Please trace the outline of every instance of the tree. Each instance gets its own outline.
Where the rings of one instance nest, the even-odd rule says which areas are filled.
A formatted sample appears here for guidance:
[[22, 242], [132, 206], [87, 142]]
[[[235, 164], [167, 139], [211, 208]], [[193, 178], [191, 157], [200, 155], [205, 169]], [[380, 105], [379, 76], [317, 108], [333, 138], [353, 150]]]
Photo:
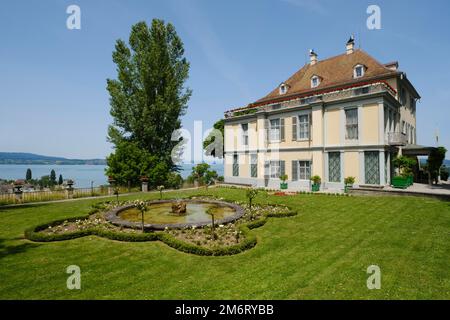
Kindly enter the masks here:
[[62, 185], [63, 183], [63, 177], [61, 173], [59, 176], [58, 183], [58, 185]]
[[160, 161], [157, 156], [150, 154], [149, 152], [138, 147], [137, 143], [132, 142], [122, 141], [116, 147], [115, 153], [113, 153], [106, 158], [108, 166], [105, 170], [106, 171], [106, 175], [112, 177], [118, 185], [125, 185], [138, 186], [141, 182], [141, 177], [146, 175], [150, 187], [155, 188], [160, 185], [170, 187], [170, 182], [168, 178], [172, 173], [169, 169], [167, 164]]
[[54, 170], [52, 168], [50, 175], [50, 184], [51, 186], [56, 185], [56, 174]]
[[[159, 167], [158, 171], [165, 167], [166, 173], [177, 169], [171, 158], [171, 151], [179, 141], [171, 141], [172, 133], [181, 127], [180, 116], [184, 115], [192, 91], [184, 87], [189, 71], [189, 64], [184, 57], [184, 50], [182, 41], [178, 36], [173, 25], [169, 23], [165, 24], [163, 20], [153, 19], [150, 29], [145, 22], [140, 22], [132, 26], [128, 45], [122, 40], [117, 40], [113, 56], [113, 60], [117, 67], [118, 74], [117, 79], [107, 79], [107, 89], [110, 95], [111, 114], [114, 119], [108, 130], [108, 139], [115, 145], [116, 153], [121, 152], [118, 148], [132, 148], [134, 152], [148, 155], [153, 163], [157, 161], [165, 165]], [[112, 154], [109, 158], [108, 166], [112, 162], [116, 165], [111, 171], [120, 177], [119, 181], [130, 178], [135, 182], [139, 174], [148, 173], [137, 162], [132, 165], [121, 162], [123, 155], [119, 156]], [[120, 174], [121, 166], [125, 167], [124, 172]], [[130, 146], [126, 147], [127, 142]]]
[[[209, 134], [207, 138], [203, 141], [203, 147], [205, 150], [205, 154], [208, 155], [219, 158], [223, 158], [224, 150], [224, 145], [223, 141], [224, 133], [224, 119], [220, 119], [222, 120], [217, 121], [213, 126], [214, 131]], [[222, 138], [220, 141], [216, 141], [217, 138], [219, 134], [220, 134]], [[222, 148], [220, 149], [218, 151], [218, 148]]]
[[46, 175], [47, 176], [42, 176], [40, 180], [39, 179], [38, 183], [41, 188], [46, 187], [50, 187], [51, 185], [51, 180], [50, 176]]
[[112, 177], [118, 185], [127, 185], [129, 181], [134, 186], [140, 185], [140, 176], [149, 176], [149, 185], [154, 184], [148, 173], [152, 167], [156, 165], [158, 159], [145, 150], [138, 147], [137, 143], [122, 141], [116, 146], [115, 152], [106, 158], [108, 166], [106, 169], [106, 175]]
[[394, 166], [394, 167], [399, 169], [399, 174], [402, 176], [408, 176], [412, 175], [414, 166], [416, 165], [416, 159], [415, 159], [405, 156], [401, 155], [403, 156], [397, 156], [392, 162]]
[[192, 168], [192, 172], [190, 176], [188, 176], [187, 181], [191, 183], [198, 181], [200, 185], [201, 184], [209, 184], [214, 181], [218, 179], [218, 175], [216, 171], [212, 170], [208, 170], [210, 169], [210, 165], [206, 163], [201, 163], [199, 164], [198, 164]]
[[28, 181], [32, 180], [32, 172], [30, 168], [28, 168], [26, 172], [26, 180]]
[[433, 148], [430, 153], [427, 160], [427, 164], [428, 170], [430, 177], [430, 179], [434, 180], [436, 184], [438, 181], [439, 171], [442, 165], [445, 158], [446, 151], [447, 151], [445, 147], [439, 147], [437, 148]]
[[179, 189], [183, 184], [183, 179], [181, 175], [175, 172], [172, 172], [168, 174], [167, 179], [167, 184], [168, 188]]
[[249, 208], [250, 209], [252, 208], [252, 204], [253, 200], [257, 195], [259, 191], [258, 189], [256, 189], [250, 188], [246, 190], [246, 196], [248, 200]]

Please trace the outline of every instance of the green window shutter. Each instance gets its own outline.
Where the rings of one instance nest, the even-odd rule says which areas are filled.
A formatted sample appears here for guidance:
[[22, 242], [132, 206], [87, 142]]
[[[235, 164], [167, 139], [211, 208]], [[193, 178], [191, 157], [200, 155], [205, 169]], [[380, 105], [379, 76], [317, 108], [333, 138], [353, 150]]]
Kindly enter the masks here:
[[292, 141], [296, 141], [297, 139], [297, 117], [292, 117]]
[[266, 143], [269, 143], [270, 135], [269, 137], [270, 131], [269, 133], [270, 127], [270, 123], [268, 119], [265, 119], [265, 139]]
[[281, 141], [285, 141], [285, 120], [286, 119], [282, 118], [280, 120], [280, 139]]
[[285, 173], [285, 161], [280, 161], [280, 176], [284, 175]]
[[298, 179], [298, 161], [294, 160], [292, 162], [292, 175], [291, 180], [293, 181], [297, 181]]

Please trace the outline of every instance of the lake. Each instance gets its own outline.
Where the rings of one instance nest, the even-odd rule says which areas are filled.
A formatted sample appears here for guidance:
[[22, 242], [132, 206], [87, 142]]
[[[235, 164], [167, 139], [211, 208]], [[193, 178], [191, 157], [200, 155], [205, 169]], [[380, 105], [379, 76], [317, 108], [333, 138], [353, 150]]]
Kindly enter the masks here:
[[[105, 175], [105, 166], [99, 165], [0, 165], [0, 179], [14, 180], [19, 179], [25, 179], [27, 169], [30, 168], [34, 179], [39, 178], [45, 175], [50, 175], [51, 169], [55, 170], [57, 179], [61, 173], [64, 179], [71, 179], [75, 181], [75, 188], [87, 188], [91, 187], [91, 180], [94, 186], [98, 186], [107, 184], [107, 178]], [[196, 164], [192, 164], [183, 164], [179, 173], [184, 179], [191, 173], [192, 167]], [[223, 176], [223, 163], [217, 163], [215, 164], [210, 164], [212, 170], [216, 170], [219, 175]]]

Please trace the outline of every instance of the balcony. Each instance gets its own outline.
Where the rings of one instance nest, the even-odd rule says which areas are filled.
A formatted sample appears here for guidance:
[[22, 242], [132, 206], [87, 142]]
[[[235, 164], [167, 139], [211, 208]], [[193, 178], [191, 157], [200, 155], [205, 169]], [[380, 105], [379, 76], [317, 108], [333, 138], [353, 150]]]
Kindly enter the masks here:
[[407, 143], [407, 135], [401, 132], [390, 132], [392, 133], [388, 133], [388, 144], [394, 146], [405, 146]]

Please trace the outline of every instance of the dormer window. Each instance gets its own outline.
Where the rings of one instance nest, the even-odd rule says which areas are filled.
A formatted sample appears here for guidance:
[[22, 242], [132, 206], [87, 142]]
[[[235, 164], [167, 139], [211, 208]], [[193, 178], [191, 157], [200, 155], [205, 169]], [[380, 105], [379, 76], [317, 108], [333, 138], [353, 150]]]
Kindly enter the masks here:
[[313, 76], [311, 79], [311, 88], [315, 88], [315, 87], [319, 86], [320, 82], [320, 77], [316, 76]]
[[354, 67], [354, 78], [359, 78], [364, 76], [365, 69], [364, 65], [361, 65], [359, 64]]
[[288, 89], [289, 86], [287, 84], [283, 83], [281, 85], [280, 83], [279, 90], [279, 94], [282, 95], [287, 93]]

